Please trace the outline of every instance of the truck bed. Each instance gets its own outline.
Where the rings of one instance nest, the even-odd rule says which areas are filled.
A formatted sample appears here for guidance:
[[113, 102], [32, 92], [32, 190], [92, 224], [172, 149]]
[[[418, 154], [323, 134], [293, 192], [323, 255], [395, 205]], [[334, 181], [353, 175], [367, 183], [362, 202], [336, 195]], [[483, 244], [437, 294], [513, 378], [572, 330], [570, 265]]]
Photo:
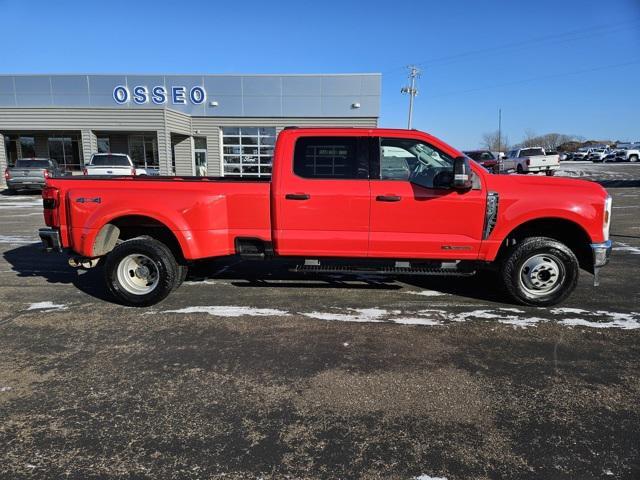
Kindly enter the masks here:
[[107, 224], [119, 224], [132, 220], [141, 225], [161, 224], [171, 229], [187, 260], [235, 254], [234, 241], [236, 237], [256, 238], [267, 242], [271, 241], [270, 196], [271, 187], [268, 179], [231, 179], [227, 177], [161, 177], [75, 176], [49, 179], [48, 186], [58, 189], [60, 216], [72, 224], [61, 225], [61, 237], [62, 245], [88, 257], [95, 256], [94, 249], [98, 233]]

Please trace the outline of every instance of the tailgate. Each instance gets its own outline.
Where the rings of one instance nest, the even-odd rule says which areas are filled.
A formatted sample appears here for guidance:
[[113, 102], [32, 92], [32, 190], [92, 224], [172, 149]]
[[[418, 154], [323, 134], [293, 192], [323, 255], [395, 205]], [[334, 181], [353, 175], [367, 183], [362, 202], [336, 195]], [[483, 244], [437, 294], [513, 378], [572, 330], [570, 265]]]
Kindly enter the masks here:
[[533, 156], [529, 157], [529, 167], [544, 167], [555, 166], [559, 165], [559, 155], [539, 155], [537, 156]]
[[85, 169], [88, 175], [114, 175], [125, 176], [132, 175], [132, 167], [114, 166], [86, 166]]
[[13, 168], [8, 169], [11, 178], [18, 180], [44, 180], [44, 175], [45, 169], [37, 168], [38, 169], [21, 168], [17, 168], [13, 167]]

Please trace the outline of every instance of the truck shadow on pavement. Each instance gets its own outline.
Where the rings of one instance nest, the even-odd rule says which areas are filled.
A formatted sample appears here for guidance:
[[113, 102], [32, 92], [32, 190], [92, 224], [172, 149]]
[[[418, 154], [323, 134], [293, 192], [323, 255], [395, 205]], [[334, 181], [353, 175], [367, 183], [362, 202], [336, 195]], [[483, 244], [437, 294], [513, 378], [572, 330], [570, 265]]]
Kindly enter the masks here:
[[113, 301], [105, 289], [102, 277], [102, 269], [98, 268], [87, 270], [78, 270], [68, 266], [66, 255], [48, 254], [43, 251], [40, 243], [32, 243], [9, 250], [3, 253], [3, 257], [20, 278], [31, 277], [42, 277], [50, 284], [72, 284], [79, 290], [95, 298], [106, 301]]
[[[494, 283], [488, 280], [484, 274], [480, 277], [456, 278], [408, 276], [393, 277], [370, 274], [317, 274], [292, 272], [293, 263], [282, 260], [266, 262], [254, 261], [243, 261], [236, 257], [199, 262], [191, 267], [186, 281], [196, 283], [211, 279], [228, 280], [231, 285], [241, 288], [269, 288], [375, 290], [400, 291], [407, 285], [448, 294], [488, 301], [505, 303], [506, 300], [497, 288], [493, 288]], [[100, 266], [89, 270], [75, 269], [68, 265], [66, 255], [46, 254], [39, 243], [32, 243], [3, 252], [3, 258], [20, 277], [42, 277], [50, 284], [70, 284], [89, 296], [105, 301], [113, 302], [104, 285], [103, 270]]]

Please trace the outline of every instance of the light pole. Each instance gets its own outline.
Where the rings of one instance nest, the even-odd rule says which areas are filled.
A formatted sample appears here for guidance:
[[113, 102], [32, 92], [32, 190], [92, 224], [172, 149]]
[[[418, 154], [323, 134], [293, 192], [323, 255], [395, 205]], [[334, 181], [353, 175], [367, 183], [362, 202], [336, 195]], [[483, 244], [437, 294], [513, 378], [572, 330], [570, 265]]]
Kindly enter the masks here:
[[410, 71], [409, 76], [410, 82], [410, 86], [406, 86], [401, 88], [401, 93], [405, 94], [409, 94], [409, 101], [408, 124], [408, 129], [412, 129], [413, 105], [415, 96], [419, 93], [415, 85], [417, 77], [418, 79], [420, 75], [420, 69], [413, 65], [408, 67]]

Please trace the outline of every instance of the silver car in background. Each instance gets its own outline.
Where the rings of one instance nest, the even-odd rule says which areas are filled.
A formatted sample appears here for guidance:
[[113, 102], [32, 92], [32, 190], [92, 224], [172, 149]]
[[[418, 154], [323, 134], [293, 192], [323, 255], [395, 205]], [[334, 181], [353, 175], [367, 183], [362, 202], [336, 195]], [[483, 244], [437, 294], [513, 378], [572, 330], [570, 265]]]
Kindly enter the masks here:
[[24, 158], [16, 160], [15, 166], [9, 167], [5, 170], [5, 179], [9, 194], [15, 193], [19, 190], [42, 190], [45, 185], [46, 178], [66, 175], [55, 160], [46, 158]]

